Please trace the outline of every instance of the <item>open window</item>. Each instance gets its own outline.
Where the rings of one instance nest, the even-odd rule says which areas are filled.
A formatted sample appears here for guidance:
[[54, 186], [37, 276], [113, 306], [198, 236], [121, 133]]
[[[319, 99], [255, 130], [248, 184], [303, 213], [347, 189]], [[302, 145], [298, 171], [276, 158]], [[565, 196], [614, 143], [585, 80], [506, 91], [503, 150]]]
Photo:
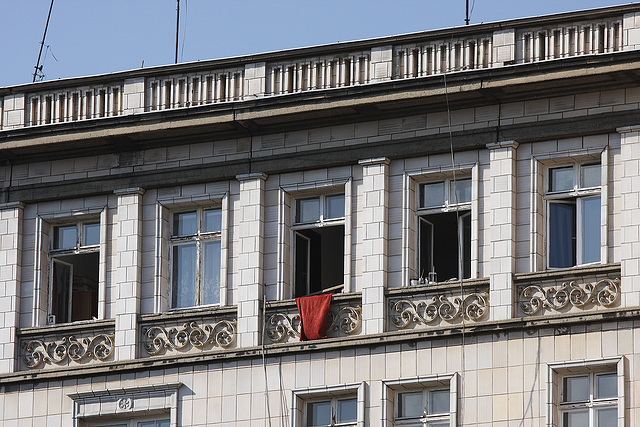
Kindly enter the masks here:
[[419, 266], [418, 272], [421, 278], [428, 278], [429, 282], [444, 281], [451, 279], [471, 278], [471, 191], [472, 181], [469, 177], [464, 179], [447, 179], [443, 181], [420, 184], [419, 188], [418, 225], [419, 246], [418, 250]]
[[51, 262], [50, 275], [49, 323], [63, 323], [98, 318], [99, 271], [100, 255], [100, 222], [88, 221], [54, 227], [50, 258]]
[[220, 300], [222, 208], [198, 208], [179, 212], [174, 212], [172, 216], [172, 231], [170, 240], [171, 292], [171, 308], [183, 308], [201, 305], [218, 304]]
[[580, 265], [600, 262], [601, 244], [601, 199], [600, 195], [601, 179], [601, 168], [599, 163], [595, 164], [578, 164], [548, 169], [548, 183], [546, 195], [547, 203], [547, 260], [549, 268], [564, 268]]
[[345, 194], [335, 194], [295, 199], [294, 223], [292, 227], [294, 239], [294, 264], [295, 298], [324, 290], [341, 286], [344, 282], [344, 265], [345, 249], [344, 245], [345, 227]]

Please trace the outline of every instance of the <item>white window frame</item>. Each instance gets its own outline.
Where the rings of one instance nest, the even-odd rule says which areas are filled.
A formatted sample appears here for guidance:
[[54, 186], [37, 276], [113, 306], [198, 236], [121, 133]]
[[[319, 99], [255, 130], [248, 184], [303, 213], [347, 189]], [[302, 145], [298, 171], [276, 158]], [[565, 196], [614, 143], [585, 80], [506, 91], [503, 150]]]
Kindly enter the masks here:
[[[52, 251], [54, 235], [54, 227], [84, 222], [100, 223], [100, 245], [87, 250], [99, 252], [98, 275], [98, 308], [97, 319], [106, 319], [107, 257], [107, 206], [103, 207], [48, 213], [39, 213], [35, 219], [35, 243], [34, 270], [32, 324], [33, 327], [43, 326], [48, 323], [48, 316], [51, 312], [52, 284], [51, 280], [52, 264]], [[56, 318], [56, 323], [67, 323], [60, 321]]]
[[[344, 230], [345, 220], [345, 213], [343, 216], [334, 218], [325, 218], [327, 203], [327, 197], [336, 196], [343, 196], [343, 205], [346, 205], [346, 201], [344, 198], [344, 193], [322, 193], [317, 195], [308, 197], [299, 197], [294, 200], [292, 212], [292, 224], [291, 228], [293, 236], [293, 260], [292, 289], [295, 297], [295, 279], [298, 266], [296, 262], [297, 244], [298, 241], [297, 236], [301, 237], [307, 241], [307, 272], [306, 295], [311, 293], [310, 273], [311, 259], [310, 239], [299, 232], [305, 230], [327, 227], [343, 226]], [[312, 199], [318, 199], [318, 219], [314, 221], [308, 222], [297, 221], [299, 202], [303, 200], [309, 200]]]
[[[155, 283], [154, 300], [154, 307], [155, 313], [161, 313], [167, 311], [192, 310], [218, 306], [222, 307], [227, 305], [228, 301], [227, 291], [229, 216], [229, 192], [224, 193], [166, 198], [158, 198], [156, 205]], [[221, 231], [210, 238], [220, 239], [220, 281], [219, 302], [214, 304], [172, 308], [172, 273], [171, 262], [173, 222], [174, 214], [196, 210], [217, 209], [221, 209]]]
[[[49, 290], [47, 310], [49, 314], [48, 323], [52, 324], [69, 323], [74, 322], [70, 319], [63, 319], [57, 318], [53, 322], [54, 300], [54, 296], [52, 291], [54, 278], [54, 264], [58, 263], [70, 266], [73, 277], [73, 265], [59, 258], [70, 257], [77, 255], [91, 254], [98, 253], [98, 264], [96, 267], [99, 276], [100, 264], [100, 241], [93, 245], [84, 245], [84, 226], [92, 224], [100, 224], [99, 218], [90, 217], [86, 217], [78, 221], [66, 222], [52, 225], [52, 238], [50, 239], [49, 260]], [[56, 241], [55, 234], [57, 229], [62, 228], [73, 227], [76, 229], [76, 243], [74, 247], [64, 248], [55, 248]], [[67, 304], [68, 316], [70, 317], [72, 312], [73, 302], [72, 296], [73, 290], [73, 280], [69, 283], [70, 289]], [[96, 294], [96, 303], [99, 296], [99, 277], [98, 280]], [[81, 319], [85, 321], [91, 319]]]
[[[457, 426], [458, 377], [458, 373], [447, 373], [443, 374], [395, 379], [382, 380], [382, 402], [390, 402], [390, 405], [382, 405], [382, 418], [388, 425], [397, 426], [403, 426], [409, 424], [413, 425], [421, 423], [426, 426], [433, 422], [448, 422], [450, 426]], [[418, 419], [414, 418], [398, 419], [398, 402], [397, 397], [400, 393], [405, 392], [422, 391], [426, 400], [430, 391], [444, 390], [445, 389], [449, 390], [449, 412], [440, 414], [426, 414], [426, 416]]]
[[[595, 427], [594, 410], [601, 407], [616, 407], [618, 414], [618, 426], [623, 427], [625, 423], [625, 359], [623, 355], [618, 357], [551, 363], [547, 364], [547, 427], [562, 426], [562, 413], [575, 409], [589, 409], [590, 425], [584, 427]], [[617, 377], [617, 397], [606, 399], [593, 399], [591, 390], [589, 402], [583, 402], [579, 404], [562, 403], [562, 378], [589, 375], [591, 381], [594, 376], [603, 373], [615, 373]]]
[[73, 400], [73, 427], [89, 426], [93, 427], [132, 422], [132, 426], [138, 427], [136, 422], [169, 419], [171, 427], [178, 427], [178, 392], [183, 383], [178, 382], [174, 383], [160, 384], [122, 388], [116, 388], [73, 393], [66, 395]]
[[[173, 301], [173, 282], [175, 271], [173, 267], [174, 248], [189, 245], [195, 244], [196, 250], [196, 266], [195, 301], [194, 305], [182, 307], [174, 307], [171, 302], [171, 309], [183, 309], [208, 305], [219, 305], [219, 297], [217, 303], [205, 304], [201, 302], [203, 290], [203, 277], [204, 263], [203, 258], [204, 246], [206, 242], [221, 241], [222, 225], [220, 230], [209, 232], [202, 231], [205, 211], [214, 210], [219, 210], [222, 215], [222, 207], [214, 206], [208, 206], [206, 207], [196, 207], [171, 211], [170, 223], [171, 235], [169, 243], [170, 286], [170, 301]], [[185, 213], [196, 212], [196, 230], [195, 234], [173, 236], [173, 231], [175, 227], [176, 216]]]
[[130, 427], [138, 427], [140, 423], [147, 422], [156, 422], [156, 426], [158, 421], [168, 421], [171, 426], [171, 420], [167, 417], [163, 417], [159, 415], [158, 416], [152, 417], [139, 418], [131, 419], [118, 419], [105, 422], [104, 421], [93, 423], [87, 424], [87, 427], [119, 427], [123, 426]]
[[[569, 201], [575, 201], [576, 215], [574, 219], [576, 230], [575, 246], [576, 260], [574, 265], [569, 267], [600, 264], [601, 260], [589, 262], [584, 262], [584, 255], [582, 250], [583, 242], [582, 232], [583, 228], [583, 218], [581, 212], [582, 205], [585, 199], [591, 198], [597, 196], [601, 198], [600, 190], [601, 186], [582, 188], [580, 182], [580, 172], [582, 167], [595, 164], [590, 162], [577, 162], [564, 165], [549, 166], [546, 170], [545, 192], [546, 224], [546, 261], [549, 269], [558, 268], [563, 267], [552, 267], [550, 259], [551, 246], [550, 237], [551, 204], [574, 204]], [[568, 168], [572, 167], [573, 183], [573, 188], [563, 191], [550, 191], [551, 171], [557, 169]], [[598, 166], [602, 167], [598, 161]], [[602, 184], [602, 176], [600, 181]]]
[[[278, 300], [293, 298], [295, 294], [295, 269], [294, 265], [295, 255], [295, 230], [302, 228], [309, 228], [313, 226], [295, 224], [295, 204], [297, 199], [302, 199], [325, 195], [344, 194], [344, 219], [338, 220], [344, 223], [344, 260], [343, 269], [344, 279], [344, 293], [352, 292], [352, 271], [351, 263], [352, 245], [351, 241], [352, 215], [352, 177], [348, 178], [312, 181], [298, 184], [281, 185], [279, 191], [278, 233], [277, 272], [277, 296]], [[338, 225], [338, 222], [330, 221], [332, 225]]]
[[292, 427], [307, 427], [306, 420], [308, 403], [330, 400], [332, 401], [340, 399], [351, 398], [356, 398], [357, 412], [357, 418], [355, 423], [349, 423], [335, 424], [335, 426], [354, 427], [365, 427], [365, 382], [340, 385], [328, 386], [292, 390], [292, 405], [291, 409], [292, 417]]
[[[430, 167], [419, 169], [405, 170], [403, 182], [402, 225], [403, 232], [402, 237], [403, 252], [402, 257], [403, 274], [402, 285], [407, 286], [411, 285], [411, 280], [419, 278], [421, 273], [419, 270], [420, 250], [419, 232], [420, 228], [420, 217], [429, 213], [452, 211], [458, 210], [463, 211], [470, 211], [471, 217], [471, 231], [470, 253], [471, 258], [470, 279], [478, 278], [480, 263], [478, 258], [479, 250], [479, 168], [478, 163], [462, 163], [455, 166]], [[437, 208], [421, 208], [419, 192], [422, 184], [453, 180], [454, 172], [457, 180], [471, 178], [471, 199], [470, 203], [454, 204]], [[449, 279], [439, 277], [438, 280], [444, 280]], [[449, 184], [445, 184], [448, 192]], [[428, 277], [427, 271], [424, 275]]]
[[[531, 157], [530, 186], [531, 190], [530, 209], [530, 236], [529, 261], [531, 272], [548, 270], [548, 203], [547, 198], [548, 188], [548, 170], [553, 168], [571, 165], [575, 163], [580, 164], [587, 164], [600, 163], [601, 173], [601, 183], [599, 192], [601, 204], [601, 216], [600, 261], [594, 264], [607, 264], [609, 259], [608, 244], [609, 235], [608, 226], [608, 207], [609, 201], [608, 186], [609, 164], [609, 150], [607, 145], [601, 147], [555, 152]], [[607, 136], [603, 136], [607, 144], [608, 142]]]

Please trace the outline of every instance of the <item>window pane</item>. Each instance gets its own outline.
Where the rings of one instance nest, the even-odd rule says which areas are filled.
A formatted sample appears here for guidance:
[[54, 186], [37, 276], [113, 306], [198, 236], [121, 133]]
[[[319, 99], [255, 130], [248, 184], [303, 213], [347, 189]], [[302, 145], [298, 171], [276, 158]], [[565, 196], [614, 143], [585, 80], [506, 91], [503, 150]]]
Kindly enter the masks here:
[[191, 212], [176, 213], [174, 216], [173, 233], [174, 236], [179, 236], [192, 235], [196, 234], [197, 230], [197, 216], [195, 211]]
[[210, 209], [208, 210], [204, 210], [203, 213], [204, 218], [203, 223], [203, 227], [202, 232], [216, 232], [221, 230], [221, 209]]
[[156, 422], [156, 427], [170, 427], [170, 420], [160, 420]]
[[297, 200], [296, 218], [296, 222], [303, 223], [319, 221], [320, 205], [319, 198], [315, 197], [317, 198], [301, 199]]
[[589, 400], [589, 376], [582, 376], [580, 377], [567, 377], [563, 378], [563, 402], [583, 402]]
[[399, 393], [398, 397], [398, 416], [402, 418], [411, 417], [421, 417], [424, 412], [424, 400], [423, 393], [420, 391], [416, 392]]
[[85, 246], [97, 245], [100, 244], [100, 226], [99, 222], [94, 224], [83, 224], [83, 241], [82, 245]]
[[601, 171], [600, 164], [595, 164], [593, 165], [584, 165], [580, 167], [580, 183], [581, 188], [597, 187], [601, 185]]
[[138, 423], [138, 427], [156, 427], [154, 421], [148, 421], [144, 422], [140, 422]]
[[429, 401], [428, 414], [436, 414], [445, 413], [449, 412], [449, 390], [439, 390], [435, 391], [429, 391]]
[[203, 282], [201, 285], [201, 304], [215, 304], [219, 303], [220, 280], [220, 265], [221, 241], [210, 241], [203, 244], [203, 248], [204, 252], [202, 257], [203, 267]]
[[600, 219], [601, 205], [599, 196], [582, 199], [581, 207], [582, 225], [582, 263], [596, 262], [600, 261], [600, 236], [601, 224]]
[[574, 186], [573, 179], [573, 166], [557, 168], [550, 169], [549, 176], [549, 191], [553, 192], [558, 191], [563, 191], [572, 190]]
[[612, 373], [610, 374], [604, 374], [596, 376], [596, 398], [600, 399], [605, 398], [613, 398], [617, 397], [617, 373]]
[[561, 268], [570, 267], [575, 265], [575, 204], [571, 203], [549, 203], [549, 228], [548, 232], [549, 244], [549, 267], [554, 268]]
[[54, 249], [71, 249], [76, 247], [77, 239], [77, 225], [72, 225], [74, 226], [55, 227], [54, 232]]
[[355, 422], [357, 419], [357, 401], [356, 397], [351, 399], [345, 399], [337, 401], [337, 423], [351, 422]]
[[196, 270], [196, 244], [178, 245], [173, 247], [172, 280], [172, 306], [175, 308], [195, 306]]
[[444, 188], [445, 190], [444, 182], [436, 182], [438, 183], [423, 184], [422, 187], [421, 198], [421, 202], [420, 206], [424, 208], [431, 207], [436, 207], [444, 205]]
[[428, 423], [427, 426], [430, 427], [448, 427], [450, 426], [449, 422], [435, 422], [433, 423]]
[[308, 426], [329, 426], [331, 423], [331, 401], [325, 401], [323, 402], [317, 402], [309, 403], [307, 408], [308, 412], [307, 417], [307, 422]]
[[471, 179], [461, 179], [463, 180], [450, 181], [450, 197], [449, 204], [456, 204], [470, 202], [471, 200]]
[[618, 414], [617, 413], [617, 408], [614, 407], [612, 408], [601, 409], [597, 410], [597, 427], [615, 427], [618, 425], [617, 418]]
[[345, 202], [344, 195], [332, 195], [325, 198], [326, 205], [325, 208], [325, 215], [326, 219], [341, 218], [345, 216]]
[[563, 413], [563, 427], [585, 427], [589, 426], [589, 418], [588, 411], [579, 411], [575, 412]]

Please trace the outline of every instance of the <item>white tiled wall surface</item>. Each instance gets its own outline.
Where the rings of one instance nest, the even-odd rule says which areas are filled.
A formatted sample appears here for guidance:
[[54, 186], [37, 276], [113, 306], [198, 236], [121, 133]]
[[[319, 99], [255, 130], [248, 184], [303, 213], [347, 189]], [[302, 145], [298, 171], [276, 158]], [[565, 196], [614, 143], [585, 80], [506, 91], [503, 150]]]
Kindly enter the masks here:
[[390, 426], [382, 421], [382, 380], [455, 373], [459, 374], [458, 425], [477, 427], [522, 425], [531, 427], [545, 425], [547, 396], [547, 363], [599, 359], [621, 355], [625, 358], [625, 425], [635, 425], [640, 422], [640, 398], [636, 392], [638, 375], [640, 323], [631, 321], [574, 326], [558, 329], [551, 328], [472, 336], [432, 340], [426, 339], [410, 343], [339, 349], [266, 358], [266, 375], [260, 357], [223, 362], [207, 362], [186, 366], [132, 373], [111, 373], [91, 378], [76, 378], [6, 386], [0, 394], [0, 423], [3, 427], [26, 426], [72, 426], [72, 401], [68, 394], [94, 390], [111, 389], [120, 393], [133, 387], [180, 382], [177, 409], [179, 426], [268, 426], [266, 405], [268, 401], [272, 425], [291, 426], [291, 391], [317, 387], [363, 382], [367, 385], [365, 417], [366, 426]]

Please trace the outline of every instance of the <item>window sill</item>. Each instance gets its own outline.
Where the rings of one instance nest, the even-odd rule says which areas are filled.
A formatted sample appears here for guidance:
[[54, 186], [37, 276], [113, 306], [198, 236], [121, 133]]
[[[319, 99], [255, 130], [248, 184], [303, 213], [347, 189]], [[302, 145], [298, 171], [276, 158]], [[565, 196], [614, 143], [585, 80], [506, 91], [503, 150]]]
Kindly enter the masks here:
[[57, 335], [64, 334], [68, 332], [73, 333], [83, 332], [88, 330], [99, 329], [113, 329], [115, 326], [115, 319], [106, 319], [102, 320], [86, 320], [69, 323], [61, 323], [43, 326], [22, 328], [18, 332], [18, 336], [21, 338], [37, 335]]
[[621, 275], [621, 263], [611, 263], [609, 264], [601, 264], [585, 266], [584, 265], [567, 268], [557, 269], [552, 269], [544, 271], [525, 273], [514, 274], [513, 279], [515, 283], [547, 280], [548, 279], [567, 278], [598, 275]]
[[163, 313], [143, 314], [139, 316], [140, 321], [145, 322], [172, 320], [187, 318], [229, 315], [235, 316], [237, 312], [237, 305], [230, 306], [209, 305], [205, 306], [197, 306], [186, 308], [172, 309]]

